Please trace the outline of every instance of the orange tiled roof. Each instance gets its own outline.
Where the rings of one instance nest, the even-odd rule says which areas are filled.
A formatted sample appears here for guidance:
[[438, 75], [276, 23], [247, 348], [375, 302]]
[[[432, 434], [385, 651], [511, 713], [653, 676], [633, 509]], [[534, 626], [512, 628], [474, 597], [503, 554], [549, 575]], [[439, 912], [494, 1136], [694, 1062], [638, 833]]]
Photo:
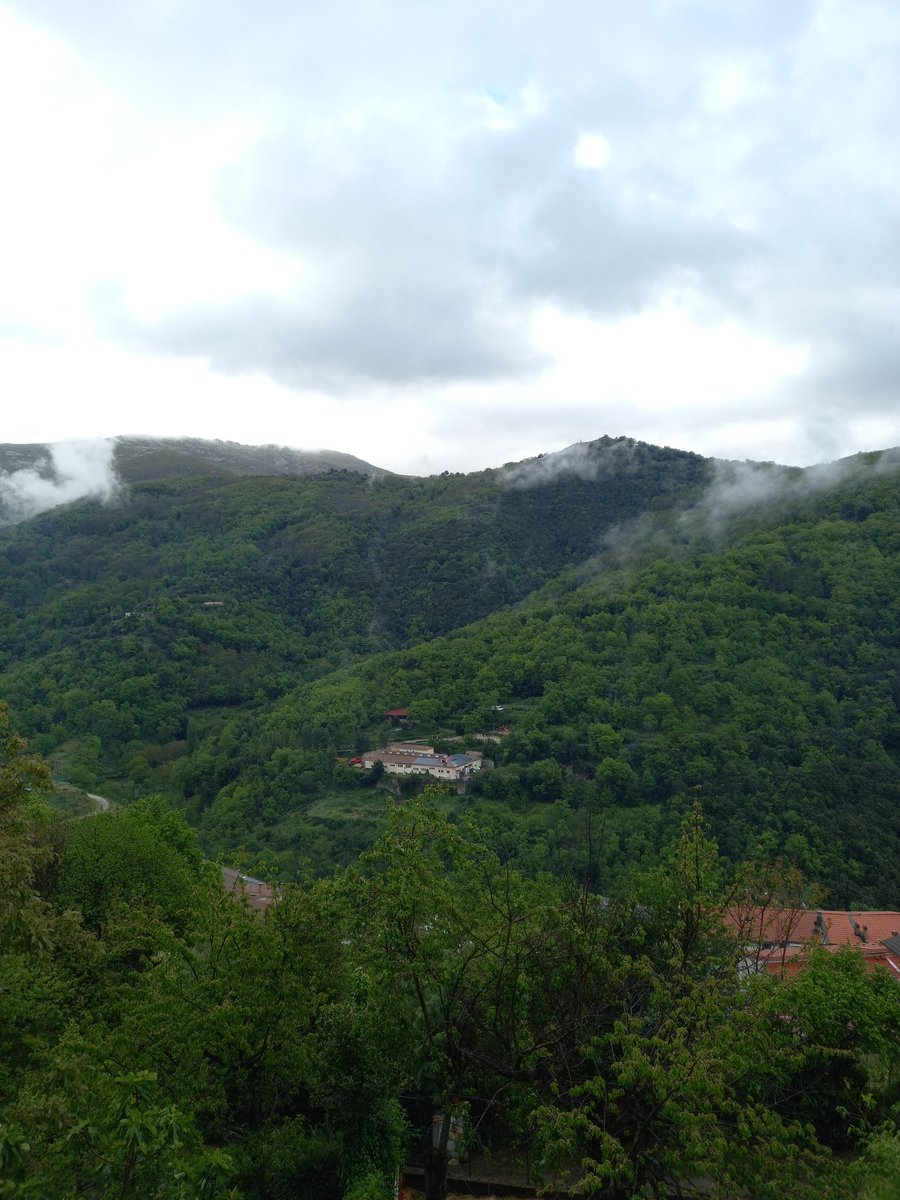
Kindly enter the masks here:
[[244, 895], [252, 907], [263, 909], [267, 908], [275, 898], [272, 886], [264, 882], [242, 874], [231, 868], [222, 867], [224, 887], [230, 892]]
[[[783, 947], [774, 947], [764, 952], [758, 964], [770, 973], [779, 973], [783, 970], [788, 974], [794, 974], [799, 971], [807, 958], [809, 951], [806, 945], [792, 945]], [[881, 943], [871, 943], [864, 946], [857, 942], [856, 948], [862, 956], [868, 970], [873, 971], [877, 965], [884, 967], [895, 980], [900, 981], [900, 956], [889, 953]], [[846, 943], [842, 945], [828, 944], [820, 948], [827, 953], [837, 953], [846, 947]]]
[[828, 954], [849, 946], [860, 951], [869, 971], [880, 965], [900, 982], [900, 955], [897, 951], [900, 940], [900, 913], [889, 911], [787, 909], [734, 905], [725, 913], [725, 921], [748, 948], [758, 947], [752, 954], [758, 965], [768, 971], [794, 973], [801, 968], [808, 955], [810, 943], [819, 943]]
[[[828, 931], [827, 943], [832, 945], [865, 944], [856, 932], [857, 928], [865, 934], [865, 943], [878, 943], [900, 930], [900, 913], [888, 911], [862, 911], [822, 910], [821, 914]], [[803, 914], [804, 919], [799, 927], [804, 935], [799, 940], [807, 940], [815, 935], [816, 912], [808, 911]]]
[[900, 932], [900, 912], [889, 911], [835, 910], [802, 909], [798, 910], [735, 905], [726, 912], [726, 923], [748, 940], [758, 943], [781, 943], [798, 944], [815, 940], [831, 946], [878, 944]]

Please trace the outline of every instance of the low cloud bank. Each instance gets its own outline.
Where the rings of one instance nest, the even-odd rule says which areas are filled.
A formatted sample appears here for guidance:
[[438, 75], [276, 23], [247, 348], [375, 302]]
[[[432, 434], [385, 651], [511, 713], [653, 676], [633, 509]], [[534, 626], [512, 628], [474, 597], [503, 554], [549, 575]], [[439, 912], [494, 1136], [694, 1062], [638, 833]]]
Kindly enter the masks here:
[[509, 487], [526, 488], [545, 485], [567, 476], [590, 481], [626, 472], [634, 468], [637, 451], [641, 444], [628, 437], [615, 438], [603, 437], [591, 442], [579, 442], [557, 452], [538, 456], [504, 469], [501, 481]]
[[607, 566], [624, 567], [661, 557], [677, 556], [688, 551], [720, 549], [743, 521], [758, 521], [761, 526], [790, 505], [873, 476], [886, 475], [900, 470], [900, 448], [893, 448], [805, 468], [785, 466], [769, 462], [710, 460], [712, 479], [696, 502], [676, 512], [650, 513], [613, 526], [599, 535], [596, 570]]
[[715, 460], [713, 479], [698, 504], [685, 511], [679, 522], [685, 530], [699, 530], [714, 535], [724, 534], [731, 518], [741, 514], [804, 499], [830, 491], [870, 472], [880, 474], [896, 470], [900, 464], [900, 449], [888, 449], [872, 455], [859, 455], [803, 469], [767, 463]]
[[0, 524], [13, 524], [65, 503], [90, 496], [109, 500], [121, 485], [113, 467], [114, 441], [109, 439], [63, 441], [47, 446], [46, 457], [34, 466], [0, 474]]

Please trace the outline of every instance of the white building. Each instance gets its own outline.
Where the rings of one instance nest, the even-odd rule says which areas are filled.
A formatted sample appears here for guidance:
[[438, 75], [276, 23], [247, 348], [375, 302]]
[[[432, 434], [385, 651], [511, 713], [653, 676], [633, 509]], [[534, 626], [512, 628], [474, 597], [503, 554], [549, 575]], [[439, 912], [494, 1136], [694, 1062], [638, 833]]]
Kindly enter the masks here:
[[474, 753], [442, 754], [435, 751], [433, 747], [407, 744], [389, 744], [386, 748], [366, 751], [354, 764], [363, 769], [371, 769], [377, 762], [381, 762], [387, 774], [403, 776], [417, 774], [423, 774], [449, 781], [457, 781], [472, 775], [481, 768], [482, 756]]

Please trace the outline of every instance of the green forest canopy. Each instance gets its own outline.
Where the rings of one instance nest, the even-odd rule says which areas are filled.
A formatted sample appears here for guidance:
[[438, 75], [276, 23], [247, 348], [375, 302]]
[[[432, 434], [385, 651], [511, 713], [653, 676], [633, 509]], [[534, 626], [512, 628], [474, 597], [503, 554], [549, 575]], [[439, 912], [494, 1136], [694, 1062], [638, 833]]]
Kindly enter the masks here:
[[0, 594], [0, 684], [19, 725], [71, 781], [132, 796], [161, 790], [197, 822], [207, 850], [273, 850], [284, 873], [350, 861], [377, 833], [381, 803], [339, 759], [386, 736], [380, 713], [407, 706], [420, 734], [469, 738], [495, 722], [502, 705], [513, 732], [492, 752], [498, 767], [459, 803], [476, 808], [535, 861], [558, 871], [574, 860], [587, 817], [603, 828], [597, 886], [632, 864], [654, 862], [697, 792], [727, 858], [786, 854], [829, 887], [832, 904], [898, 907], [898, 475], [888, 455], [862, 457], [831, 481], [759, 468], [749, 478], [770, 502], [741, 507], [700, 457], [610, 438], [591, 445], [569, 473], [531, 463], [530, 471], [376, 481], [341, 471], [310, 479], [179, 480], [140, 484], [118, 506], [72, 505], [6, 532]]
[[741, 535], [725, 550], [659, 559], [557, 586], [520, 607], [414, 648], [373, 657], [300, 688], [202, 742], [177, 777], [214, 844], [244, 836], [256, 823], [271, 824], [323, 790], [330, 755], [365, 746], [377, 713], [404, 704], [424, 730], [471, 734], [498, 722], [494, 707], [501, 704], [513, 730], [493, 752], [498, 765], [469, 800], [520, 811], [550, 804], [605, 813], [618, 832], [608, 847], [610, 869], [644, 854], [651, 862], [698, 791], [724, 853], [735, 862], [749, 855], [786, 853], [829, 887], [833, 903], [887, 908], [900, 904], [900, 844], [895, 797], [900, 794], [898, 562], [898, 492], [895, 478], [873, 480], [863, 494], [822, 498], [787, 522]]
[[[184, 820], [158, 803], [142, 803], [108, 814], [63, 823], [38, 799], [48, 775], [8, 728], [0, 712], [0, 1197], [197, 1198], [386, 1200], [411, 1157], [423, 1167], [429, 1200], [445, 1196], [447, 1114], [452, 1106], [471, 1152], [527, 1156], [538, 1176], [602, 1200], [693, 1195], [692, 1180], [712, 1182], [722, 1196], [881, 1200], [895, 1193], [900, 1177], [897, 1107], [900, 988], [883, 972], [868, 975], [856, 951], [820, 955], [795, 979], [740, 973], [743, 949], [721, 922], [728, 899], [774, 879], [727, 872], [695, 806], [656, 868], [635, 874], [602, 900], [576, 881], [518, 869], [494, 852], [475, 823], [452, 823], [427, 797], [391, 807], [385, 832], [354, 866], [312, 883], [286, 886], [265, 914], [225, 892], [219, 872], [203, 866]], [[169, 887], [129, 894], [122, 847], [149, 828], [171, 852], [171, 871], [181, 870], [180, 903], [171, 907]], [[89, 860], [106, 888], [101, 907], [82, 889]]]

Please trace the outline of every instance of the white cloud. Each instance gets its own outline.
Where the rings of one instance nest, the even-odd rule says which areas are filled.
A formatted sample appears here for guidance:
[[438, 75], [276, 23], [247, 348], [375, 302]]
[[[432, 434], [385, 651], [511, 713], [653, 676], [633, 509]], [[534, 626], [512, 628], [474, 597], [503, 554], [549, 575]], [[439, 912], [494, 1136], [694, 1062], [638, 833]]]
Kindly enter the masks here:
[[572, 316], [552, 307], [540, 310], [535, 317], [535, 342], [557, 365], [554, 381], [564, 395], [575, 396], [588, 390], [607, 403], [621, 401], [634, 410], [664, 414], [674, 410], [683, 414], [703, 412], [707, 419], [723, 408], [733, 411], [740, 404], [750, 405], [804, 373], [809, 357], [805, 348], [787, 346], [747, 329], [733, 319], [701, 324], [687, 307], [668, 297], [654, 307], [612, 323]]
[[112, 464], [113, 443], [102, 440], [80, 440], [56, 443], [39, 468], [18, 470], [0, 474], [0, 523], [14, 523], [56, 506], [88, 496], [109, 499], [119, 486]]
[[[893, 4], [766, 0], [719, 9], [713, 22], [703, 5], [574, 3], [564, 22], [546, 3], [472, 0], [424, 9], [401, 1], [336, 0], [335, 5], [138, 5], [25, 0], [0, 6], [0, 107], [17, 117], [0, 128], [4, 186], [0, 193], [0, 383], [7, 398], [3, 438], [141, 431], [335, 446], [400, 469], [493, 464], [612, 432], [726, 455], [739, 443], [761, 457], [807, 460], [900, 440], [895, 263], [900, 252], [900, 98], [900, 15]], [[388, 434], [392, 421], [417, 422], [414, 442]]]
[[515, 129], [529, 119], [538, 115], [546, 110], [546, 101], [539, 88], [532, 83], [528, 83], [510, 95], [489, 92], [478, 96], [478, 103], [482, 122], [486, 127], [499, 132], [507, 132]]
[[590, 134], [583, 133], [579, 137], [575, 147], [574, 155], [576, 164], [581, 168], [598, 170], [604, 168], [609, 162], [611, 155], [611, 149], [609, 141], [600, 133]]

